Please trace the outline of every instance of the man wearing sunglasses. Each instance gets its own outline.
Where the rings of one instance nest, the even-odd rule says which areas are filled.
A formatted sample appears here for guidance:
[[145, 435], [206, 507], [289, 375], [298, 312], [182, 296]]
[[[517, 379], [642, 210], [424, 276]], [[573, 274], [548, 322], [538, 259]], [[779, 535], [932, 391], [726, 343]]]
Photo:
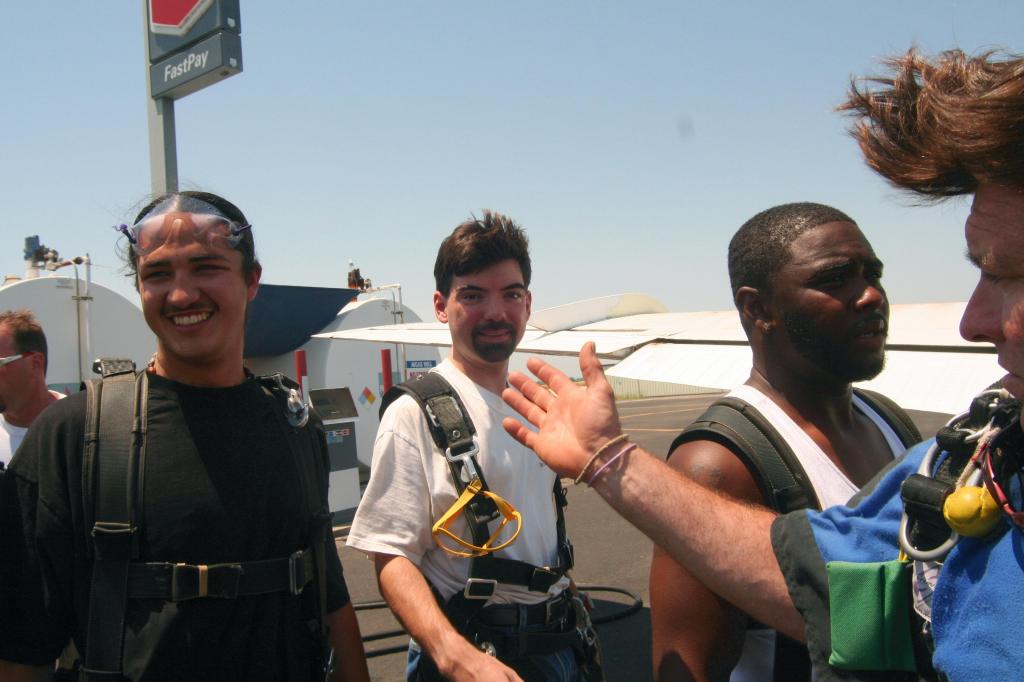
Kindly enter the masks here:
[[869, 482], [847, 505], [775, 516], [709, 491], [638, 448], [624, 454], [601, 449], [607, 442], [624, 440], [611, 391], [590, 343], [579, 356], [586, 387], [577, 386], [551, 366], [533, 358], [528, 366], [552, 391], [514, 372], [503, 397], [540, 430], [534, 433], [516, 420], [505, 420], [506, 428], [561, 474], [589, 476], [598, 493], [715, 593], [762, 622], [806, 643], [821, 680], [868, 680], [943, 679], [951, 682], [1021, 679], [1024, 660], [1019, 634], [1024, 626], [1024, 517], [1021, 513], [1024, 452], [1019, 401], [1024, 390], [1024, 57], [991, 53], [971, 57], [955, 49], [930, 60], [912, 50], [887, 62], [891, 73], [854, 85], [844, 109], [858, 117], [854, 132], [869, 165], [895, 185], [925, 200], [974, 195], [965, 230], [968, 257], [981, 273], [959, 327], [964, 339], [994, 344], [1006, 372], [1001, 390], [985, 391], [956, 428], [915, 447]]
[[45, 335], [40, 325], [29, 310], [0, 312], [0, 468], [6, 468], [29, 427], [44, 409], [64, 395], [48, 389], [46, 384], [47, 348]]
[[0, 490], [0, 680], [39, 679], [70, 637], [81, 653], [84, 679], [243, 680], [368, 680], [368, 674], [357, 623], [341, 571], [327, 512], [327, 453], [322, 426], [280, 377], [255, 378], [243, 367], [245, 309], [255, 297], [261, 273], [250, 226], [237, 206], [210, 193], [182, 192], [157, 197], [141, 211], [133, 227], [119, 226], [147, 323], [157, 338], [157, 350], [148, 367], [137, 373], [111, 362], [101, 383], [58, 403], [30, 428]]
[[[509, 358], [523, 336], [531, 309], [531, 267], [526, 234], [509, 218], [486, 210], [481, 218], [466, 221], [441, 243], [435, 263], [434, 314], [449, 327], [452, 343], [450, 356], [425, 379], [436, 384], [422, 409], [412, 395], [402, 395], [385, 409], [375, 442], [369, 482], [349, 532], [348, 545], [374, 556], [381, 593], [412, 638], [407, 675], [409, 680], [578, 680], [587, 662], [579, 634], [589, 632], [583, 603], [572, 593], [566, 572], [571, 561], [558, 499], [563, 494], [555, 473], [501, 429], [501, 420], [514, 414], [499, 397], [507, 381]], [[439, 445], [432, 432], [431, 421], [452, 437]], [[468, 493], [478, 481], [485, 481], [488, 492]], [[473, 425], [456, 425], [464, 413]]]

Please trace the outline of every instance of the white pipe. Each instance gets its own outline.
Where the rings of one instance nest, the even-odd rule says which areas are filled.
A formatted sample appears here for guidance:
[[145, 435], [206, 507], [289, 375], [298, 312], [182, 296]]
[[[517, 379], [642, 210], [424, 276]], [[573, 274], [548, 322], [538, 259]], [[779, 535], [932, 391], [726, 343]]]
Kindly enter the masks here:
[[80, 291], [78, 265], [72, 262], [75, 275], [75, 294], [73, 298], [76, 315], [76, 329], [77, 341], [76, 345], [77, 353], [77, 364], [79, 384], [84, 381], [84, 374], [82, 366], [83, 358], [82, 327], [82, 313], [81, 309], [82, 297]]
[[[363, 293], [375, 293], [387, 290], [391, 293], [393, 304], [393, 309], [392, 314], [396, 324], [404, 323], [404, 305], [402, 301], [402, 289], [401, 284], [395, 284], [383, 285], [366, 289]], [[396, 353], [396, 357], [400, 366], [400, 377], [403, 382], [408, 379], [408, 372], [406, 360], [406, 348], [405, 344], [395, 344]], [[394, 290], [398, 292], [396, 301]]]

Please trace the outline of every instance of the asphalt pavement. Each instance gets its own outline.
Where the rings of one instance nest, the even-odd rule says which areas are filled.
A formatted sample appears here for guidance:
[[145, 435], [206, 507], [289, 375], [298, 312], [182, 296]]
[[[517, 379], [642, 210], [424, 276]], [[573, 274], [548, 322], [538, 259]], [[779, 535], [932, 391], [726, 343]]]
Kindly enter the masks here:
[[[631, 597], [618, 592], [590, 590], [596, 605], [595, 620], [610, 620], [597, 626], [604, 653], [606, 677], [610, 681], [626, 680], [640, 682], [651, 679], [650, 630], [648, 575], [652, 542], [608, 507], [598, 495], [583, 486], [573, 486], [567, 480], [569, 504], [566, 513], [567, 528], [576, 550], [576, 567], [572, 574], [580, 586], [611, 587], [635, 595], [643, 605], [625, 618], [615, 618], [635, 603]], [[381, 604], [372, 563], [362, 553], [344, 547], [342, 531], [338, 544], [346, 579], [357, 613], [369, 661], [371, 679], [395, 682], [404, 679], [405, 649], [408, 639], [387, 608], [373, 608]], [[622, 426], [646, 451], [663, 456], [679, 430], [698, 416], [718, 394], [704, 394], [624, 401], [618, 404]], [[932, 433], [945, 421], [942, 415], [911, 412], [923, 433]]]

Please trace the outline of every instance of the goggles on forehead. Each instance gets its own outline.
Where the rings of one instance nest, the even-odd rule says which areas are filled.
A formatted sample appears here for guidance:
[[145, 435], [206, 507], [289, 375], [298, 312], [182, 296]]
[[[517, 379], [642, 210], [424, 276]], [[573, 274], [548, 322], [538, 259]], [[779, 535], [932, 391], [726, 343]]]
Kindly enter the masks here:
[[242, 241], [245, 232], [252, 229], [250, 224], [241, 225], [221, 215], [209, 213], [171, 212], [157, 215], [149, 215], [131, 227], [121, 223], [113, 228], [124, 235], [131, 244], [135, 253], [140, 256], [145, 256], [157, 249], [170, 239], [177, 239], [183, 236], [205, 245], [234, 248]]

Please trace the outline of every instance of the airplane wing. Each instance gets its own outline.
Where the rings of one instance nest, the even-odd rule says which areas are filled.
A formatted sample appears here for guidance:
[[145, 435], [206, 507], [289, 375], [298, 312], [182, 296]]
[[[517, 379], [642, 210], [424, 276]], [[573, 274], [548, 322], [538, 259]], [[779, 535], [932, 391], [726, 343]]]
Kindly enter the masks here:
[[[746, 380], [751, 366], [751, 352], [736, 311], [669, 312], [653, 298], [640, 294], [626, 294], [582, 301], [535, 312], [517, 351], [529, 354], [575, 356], [586, 341], [594, 341], [600, 359], [615, 364], [606, 371], [610, 378], [686, 386], [687, 393], [698, 387], [724, 391]], [[965, 410], [974, 394], [1002, 377], [993, 346], [966, 342], [957, 333], [965, 302], [953, 303], [899, 304], [891, 306], [886, 368], [877, 378], [857, 385], [885, 394], [906, 408], [951, 414]], [[451, 346], [447, 326], [439, 323], [420, 323], [331, 332], [318, 337], [435, 346]]]

